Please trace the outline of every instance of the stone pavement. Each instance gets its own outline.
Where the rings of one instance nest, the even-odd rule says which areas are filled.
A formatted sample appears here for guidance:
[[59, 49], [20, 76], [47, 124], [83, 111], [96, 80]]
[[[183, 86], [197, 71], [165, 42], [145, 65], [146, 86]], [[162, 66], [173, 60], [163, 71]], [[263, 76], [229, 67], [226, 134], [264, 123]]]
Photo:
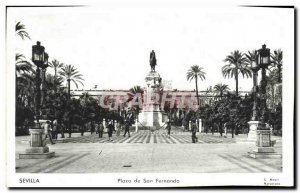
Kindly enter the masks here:
[[[97, 134], [88, 135], [81, 137], [76, 137], [68, 139], [64, 139], [63, 143], [120, 143], [136, 143], [149, 144], [147, 143], [154, 144], [158, 143], [169, 144], [181, 144], [192, 143], [191, 132], [185, 132], [171, 133], [171, 135], [169, 138], [165, 132], [155, 132], [151, 133], [150, 131], [140, 131], [136, 133], [131, 131], [131, 137], [124, 137], [122, 132], [120, 136], [113, 134], [112, 141], [109, 142], [107, 134], [104, 134], [101, 139]], [[206, 134], [198, 135], [198, 143], [236, 143], [235, 138], [228, 137], [228, 138], [221, 137], [217, 134], [213, 135], [209, 134], [205, 135]]]
[[[282, 172], [282, 159], [254, 159], [249, 157], [247, 153], [253, 145], [251, 143], [239, 142], [238, 138], [246, 138], [243, 134], [233, 139], [229, 138], [223, 138], [209, 134], [197, 134], [200, 141], [198, 144], [189, 143], [191, 138], [189, 133], [176, 133], [169, 139], [166, 138], [164, 133], [149, 134], [148, 132], [140, 132], [132, 134], [131, 138], [120, 136], [118, 137], [114, 136], [114, 142], [108, 142], [106, 134], [104, 139], [99, 140], [95, 134], [76, 138], [75, 143], [57, 143], [54, 145], [49, 145], [50, 149], [56, 153], [54, 158], [38, 160], [39, 159], [18, 159], [18, 153], [24, 152], [28, 145], [26, 142], [26, 137], [17, 137], [16, 144], [16, 172], [21, 173], [113, 173], [117, 172], [128, 173], [137, 173], [141, 172], [150, 173], [231, 173]], [[275, 148], [278, 153], [281, 153], [281, 138], [276, 137], [277, 142]], [[158, 137], [155, 144], [155, 135]]]

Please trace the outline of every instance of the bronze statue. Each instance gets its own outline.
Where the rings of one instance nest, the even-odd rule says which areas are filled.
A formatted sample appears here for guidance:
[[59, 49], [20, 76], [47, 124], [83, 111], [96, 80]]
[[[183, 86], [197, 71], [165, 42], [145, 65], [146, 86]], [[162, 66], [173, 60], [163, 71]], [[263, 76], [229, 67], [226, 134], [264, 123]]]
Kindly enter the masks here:
[[156, 58], [154, 50], [152, 50], [150, 54], [150, 63], [152, 73], [154, 71], [155, 71], [156, 62]]

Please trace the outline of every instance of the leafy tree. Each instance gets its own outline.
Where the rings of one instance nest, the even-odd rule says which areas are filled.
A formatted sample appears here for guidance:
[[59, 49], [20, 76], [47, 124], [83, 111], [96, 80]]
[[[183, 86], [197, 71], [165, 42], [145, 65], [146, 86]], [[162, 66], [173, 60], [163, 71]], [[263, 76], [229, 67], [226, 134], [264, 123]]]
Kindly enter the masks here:
[[239, 81], [238, 76], [240, 73], [244, 77], [246, 76], [247, 78], [252, 77], [252, 72], [249, 66], [247, 65], [246, 58], [243, 53], [237, 50], [234, 50], [236, 51], [230, 53], [224, 60], [224, 62], [228, 62], [222, 68], [222, 73], [225, 78], [227, 77], [230, 78], [234, 77], [236, 82], [236, 96], [238, 96], [238, 85]]

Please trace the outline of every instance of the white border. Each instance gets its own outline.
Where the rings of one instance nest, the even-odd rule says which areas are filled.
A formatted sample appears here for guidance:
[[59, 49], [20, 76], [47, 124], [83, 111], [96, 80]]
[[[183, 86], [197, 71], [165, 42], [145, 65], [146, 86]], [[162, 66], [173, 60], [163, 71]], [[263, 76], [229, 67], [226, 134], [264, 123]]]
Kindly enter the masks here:
[[[14, 130], [8, 128], [14, 128], [14, 100], [14, 90], [7, 84], [11, 84], [10, 80], [14, 80], [14, 72], [12, 68], [7, 69], [6, 78], [6, 109], [7, 123], [6, 127], [7, 135], [6, 141], [7, 147], [7, 158], [6, 162], [7, 166], [7, 179], [6, 184], [11, 187], [27, 186], [44, 187], [99, 187], [99, 182], [105, 181], [104, 187], [126, 187], [125, 185], [116, 183], [117, 178], [121, 177], [134, 179], [135, 178], [169, 178], [171, 179], [175, 177], [181, 181], [180, 186], [193, 186], [240, 185], [259, 186], [263, 185], [264, 179], [269, 177], [281, 179], [280, 180], [281, 185], [288, 186], [293, 185], [293, 134], [290, 132], [293, 127], [294, 85], [294, 58], [294, 53], [285, 53], [284, 60], [284, 64], [290, 64], [289, 68], [283, 67], [283, 128], [290, 128], [283, 131], [283, 172], [281, 173], [269, 174], [260, 173], [250, 174], [205, 174], [201, 173], [197, 174], [140, 174], [122, 174], [118, 173], [112, 174], [54, 174], [15, 174], [15, 151], [14, 142], [15, 144]], [[31, 184], [19, 184], [19, 177], [28, 177], [39, 178], [41, 183], [35, 185]], [[183, 3], [183, 1], [172, 1], [176, 6], [192, 4], [197, 4], [196, 1], [190, 1]], [[6, 63], [6, 68], [15, 63], [8, 58], [14, 58], [14, 56], [8, 55]], [[291, 42], [294, 42], [294, 30], [291, 28]], [[134, 187], [145, 186], [145, 184], [130, 184], [130, 187], [135, 186]], [[150, 4], [158, 4], [159, 1], [145, 1]], [[162, 6], [167, 6], [170, 2], [165, 0]], [[72, 4], [83, 4], [79, 1], [73, 1]], [[287, 49], [294, 50], [294, 46], [290, 45]], [[42, 4], [41, 2], [33, 1], [35, 5]], [[112, 1], [111, 6], [115, 3], [120, 3], [120, 1]], [[138, 4], [137, 1], [130, 1], [132, 6], [134, 3]], [[155, 187], [159, 187], [159, 184], [151, 184]], [[55, 1], [50, 3], [53, 4], [59, 4]], [[7, 51], [13, 48], [7, 47]], [[108, 4], [108, 1], [102, 1]], [[284, 46], [282, 50], [286, 50]], [[95, 175], [97, 175], [97, 179], [96, 181]], [[205, 3], [206, 5], [212, 3]], [[8, 53], [14, 53], [9, 51], [8, 51]], [[244, 4], [249, 4], [249, 2]]]

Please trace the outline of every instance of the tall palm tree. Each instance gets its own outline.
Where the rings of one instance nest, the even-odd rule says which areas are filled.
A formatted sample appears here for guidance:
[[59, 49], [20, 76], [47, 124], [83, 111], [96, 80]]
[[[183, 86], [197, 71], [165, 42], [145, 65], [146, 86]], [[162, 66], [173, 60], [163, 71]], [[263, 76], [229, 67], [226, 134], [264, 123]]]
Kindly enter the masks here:
[[238, 76], [240, 73], [244, 77], [246, 76], [247, 78], [252, 77], [252, 72], [249, 65], [247, 65], [247, 60], [243, 53], [237, 50], [234, 50], [236, 51], [230, 53], [224, 60], [224, 62], [229, 62], [222, 67], [222, 73], [225, 78], [227, 77], [230, 78], [234, 77], [236, 82], [236, 96], [238, 96]]
[[57, 71], [63, 67], [64, 65], [64, 64], [59, 62], [59, 61], [55, 59], [53, 60], [49, 63], [49, 66], [54, 69], [54, 75], [56, 78], [57, 74]]
[[281, 77], [282, 66], [283, 52], [281, 49], [277, 49], [279, 50], [274, 50], [274, 54], [271, 54], [271, 63], [275, 65], [276, 67], [277, 65], [278, 71], [278, 81], [280, 84], [282, 80], [281, 79], [282, 75]]
[[64, 64], [59, 62], [59, 61], [55, 59], [53, 60], [49, 63], [49, 66], [54, 69], [54, 82], [53, 80], [54, 85], [54, 89], [56, 92], [57, 88], [56, 88], [59, 84], [60, 81], [61, 83], [61, 78], [59, 77], [57, 77], [57, 71], [59, 71], [64, 65]]
[[71, 81], [75, 84], [76, 88], [78, 88], [78, 83], [81, 83], [79, 84], [84, 85], [82, 81], [84, 81], [83, 77], [82, 79], [82, 74], [79, 73], [79, 72], [74, 66], [70, 65], [64, 65], [59, 72], [59, 74], [67, 83], [68, 94], [68, 98], [70, 99]]
[[221, 98], [222, 99], [224, 92], [225, 92], [230, 90], [228, 85], [220, 83], [214, 86], [214, 90], [219, 93], [219, 95]]
[[191, 66], [186, 75], [188, 81], [190, 81], [194, 79], [195, 79], [196, 90], [196, 94], [198, 106], [200, 106], [199, 96], [197, 95], [199, 95], [198, 90], [198, 78], [202, 80], [206, 79], [205, 78], [205, 74], [206, 74], [203, 70], [203, 68], [198, 66], [199, 65], [194, 65], [192, 66]]
[[24, 41], [25, 37], [29, 39], [30, 39], [30, 37], [28, 33], [27, 31], [26, 33], [25, 26], [24, 24], [21, 24], [21, 22], [17, 22], [16, 27], [15, 25], [15, 29], [16, 35], [20, 36]]

